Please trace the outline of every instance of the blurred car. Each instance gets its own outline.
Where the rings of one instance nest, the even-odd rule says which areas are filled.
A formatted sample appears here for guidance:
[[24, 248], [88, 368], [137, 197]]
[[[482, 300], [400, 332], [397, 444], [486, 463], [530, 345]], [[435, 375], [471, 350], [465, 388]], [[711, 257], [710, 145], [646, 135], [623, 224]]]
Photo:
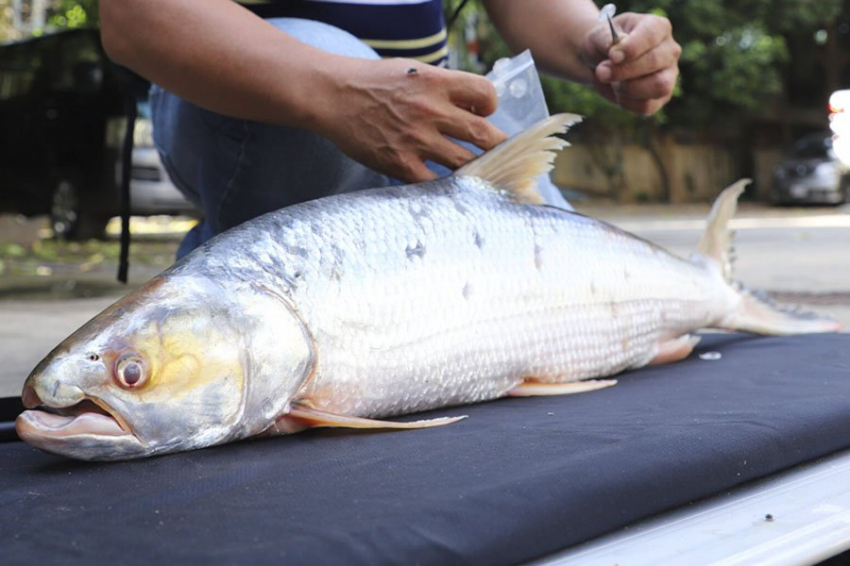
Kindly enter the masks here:
[[[124, 120], [124, 103], [128, 81], [121, 83], [117, 68], [111, 64], [103, 51], [97, 29], [75, 29], [0, 46], [0, 203], [0, 212], [14, 212], [29, 216], [49, 214], [54, 233], [61, 238], [84, 239], [101, 236], [109, 219], [120, 213], [120, 161]], [[169, 190], [167, 177], [151, 156], [153, 149], [148, 145], [133, 153], [135, 179], [131, 188], [136, 205], [132, 214], [158, 214], [190, 211], [193, 207], [175, 190]], [[136, 76], [132, 84], [141, 106], [145, 105], [147, 84]], [[142, 130], [149, 119], [142, 115], [139, 124]], [[152, 194], [168, 193], [166, 199]]]
[[776, 166], [769, 199], [775, 204], [838, 204], [850, 201], [850, 173], [847, 168], [837, 156], [833, 146], [833, 134], [829, 132], [820, 132], [800, 138], [794, 145], [790, 155]]

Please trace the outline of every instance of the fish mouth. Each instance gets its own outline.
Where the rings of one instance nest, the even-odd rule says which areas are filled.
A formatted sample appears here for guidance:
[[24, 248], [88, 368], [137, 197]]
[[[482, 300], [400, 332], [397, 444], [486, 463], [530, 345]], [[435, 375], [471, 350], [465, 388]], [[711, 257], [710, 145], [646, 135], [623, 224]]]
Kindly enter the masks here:
[[[54, 406], [43, 403], [33, 388], [27, 385], [21, 398], [26, 409], [16, 418], [16, 431], [23, 440], [45, 451], [62, 455], [85, 459], [110, 459], [126, 457], [128, 452], [137, 452], [143, 445], [130, 430], [129, 426], [107, 405], [99, 399], [87, 398], [69, 406]], [[105, 445], [112, 445], [115, 450], [107, 452], [99, 456], [97, 451], [102, 451]]]
[[42, 406], [23, 412], [22, 416], [26, 415], [28, 423], [43, 433], [48, 433], [57, 437], [90, 434], [110, 436], [120, 436], [129, 434], [112, 415], [90, 400], [85, 400], [72, 406], [60, 408]]

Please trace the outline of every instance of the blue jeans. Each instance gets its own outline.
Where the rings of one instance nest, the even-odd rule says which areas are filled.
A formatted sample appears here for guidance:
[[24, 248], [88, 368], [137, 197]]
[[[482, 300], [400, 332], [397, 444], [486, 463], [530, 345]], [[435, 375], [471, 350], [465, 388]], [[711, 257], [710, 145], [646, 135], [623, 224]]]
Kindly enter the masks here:
[[[200, 108], [154, 85], [151, 90], [151, 107], [155, 143], [166, 169], [174, 184], [204, 212], [204, 218], [185, 238], [178, 251], [178, 259], [215, 235], [257, 216], [290, 205], [333, 194], [387, 185], [388, 178], [343, 155], [329, 140], [311, 132], [229, 117]], [[372, 49], [349, 33], [319, 22], [294, 19], [268, 20], [280, 29], [302, 41], [329, 52], [360, 58], [375, 59], [380, 58]]]
[[[255, 217], [280, 208], [333, 194], [383, 186], [396, 182], [347, 157], [327, 139], [308, 131], [228, 117], [196, 106], [155, 85], [151, 88], [151, 106], [155, 144], [173, 184], [203, 211], [205, 218], [187, 234], [177, 253], [179, 259], [215, 235]], [[331, 53], [366, 59], [379, 59], [374, 50], [349, 33], [324, 23], [300, 19], [283, 18], [267, 20], [281, 30], [303, 42]], [[449, 171], [444, 167], [428, 163], [432, 170], [442, 175]]]

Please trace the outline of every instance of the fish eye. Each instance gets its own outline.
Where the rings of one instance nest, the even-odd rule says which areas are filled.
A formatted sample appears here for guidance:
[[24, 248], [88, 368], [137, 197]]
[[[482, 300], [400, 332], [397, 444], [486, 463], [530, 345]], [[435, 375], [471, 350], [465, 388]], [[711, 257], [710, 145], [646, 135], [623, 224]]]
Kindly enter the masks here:
[[125, 388], [136, 388], [144, 384], [147, 380], [148, 376], [147, 367], [143, 359], [138, 354], [125, 354], [116, 360], [115, 371], [115, 375], [116, 379], [121, 386]]
[[99, 361], [100, 358], [98, 354], [94, 353], [89, 353], [87, 356], [88, 360], [94, 362]]

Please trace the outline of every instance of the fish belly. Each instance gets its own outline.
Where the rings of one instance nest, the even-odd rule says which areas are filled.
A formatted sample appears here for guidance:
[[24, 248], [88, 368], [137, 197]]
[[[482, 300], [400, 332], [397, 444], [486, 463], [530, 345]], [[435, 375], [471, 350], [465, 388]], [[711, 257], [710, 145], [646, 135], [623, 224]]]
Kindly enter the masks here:
[[525, 380], [566, 382], [605, 376], [650, 362], [662, 342], [710, 323], [726, 312], [728, 295], [720, 277], [604, 223], [557, 209], [519, 204], [484, 193], [478, 188], [460, 186], [441, 192], [425, 186], [421, 199], [409, 192], [394, 198], [335, 200], [297, 231], [319, 239], [306, 246], [323, 251], [306, 262], [290, 262], [284, 278], [293, 285], [289, 292], [315, 341], [318, 366], [298, 397], [320, 410], [356, 416], [379, 417], [498, 398]]

